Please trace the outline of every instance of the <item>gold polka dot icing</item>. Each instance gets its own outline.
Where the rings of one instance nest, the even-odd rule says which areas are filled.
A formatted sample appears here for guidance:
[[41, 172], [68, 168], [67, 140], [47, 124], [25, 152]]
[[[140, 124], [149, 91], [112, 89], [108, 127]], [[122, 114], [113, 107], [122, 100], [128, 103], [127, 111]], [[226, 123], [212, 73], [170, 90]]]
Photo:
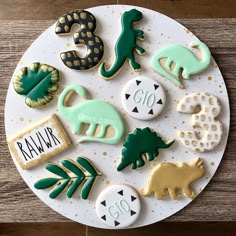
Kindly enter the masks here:
[[100, 37], [94, 34], [94, 32], [96, 29], [96, 20], [94, 16], [90, 12], [83, 10], [74, 10], [65, 14], [59, 18], [56, 25], [55, 32], [58, 35], [64, 35], [69, 34], [74, 24], [79, 24], [80, 28], [79, 31], [75, 32], [73, 36], [75, 45], [84, 45], [87, 47], [87, 51], [86, 56], [82, 58], [79, 56], [77, 51], [73, 50], [61, 53], [61, 59], [66, 66], [72, 69], [81, 70], [87, 70], [92, 68], [99, 64], [103, 56], [104, 50], [104, 46], [103, 42]]
[[218, 98], [211, 94], [207, 93], [192, 93], [182, 98], [177, 107], [177, 111], [179, 112], [192, 114], [192, 124], [193, 130], [187, 131], [178, 131], [178, 135], [183, 145], [192, 150], [198, 152], [204, 152], [209, 151], [215, 148], [220, 142], [222, 138], [223, 131], [223, 127], [220, 121], [215, 118], [220, 114], [221, 110], [220, 102], [219, 102]]

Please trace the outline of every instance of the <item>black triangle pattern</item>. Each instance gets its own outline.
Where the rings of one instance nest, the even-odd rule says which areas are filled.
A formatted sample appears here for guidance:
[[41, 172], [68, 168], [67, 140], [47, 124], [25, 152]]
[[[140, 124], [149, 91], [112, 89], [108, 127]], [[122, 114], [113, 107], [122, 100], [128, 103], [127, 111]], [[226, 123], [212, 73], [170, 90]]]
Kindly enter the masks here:
[[151, 109], [148, 113], [148, 114], [152, 114], [153, 116], [153, 109]]
[[132, 209], [130, 213], [132, 217], [134, 215], [136, 214], [136, 211], [135, 213]]
[[119, 191], [118, 194], [121, 194], [119, 195], [123, 196], [123, 190]]
[[105, 222], [106, 220], [106, 215], [105, 215], [101, 217]]
[[137, 80], [136, 81], [137, 86], [142, 82], [138, 80]]
[[105, 206], [106, 206], [106, 201], [105, 200], [100, 203]]
[[131, 200], [132, 202], [137, 199], [137, 198], [131, 195]]
[[118, 221], [114, 221], [115, 226], [118, 226], [120, 223]]
[[126, 101], [127, 100], [128, 100], [130, 96], [130, 94], [125, 94]]
[[132, 112], [139, 113], [138, 109], [137, 108], [136, 106], [132, 111]]
[[154, 84], [154, 88], [155, 90], [160, 87], [159, 86], [159, 85]]
[[160, 98], [159, 101], [158, 100], [157, 104], [163, 104], [162, 100]]

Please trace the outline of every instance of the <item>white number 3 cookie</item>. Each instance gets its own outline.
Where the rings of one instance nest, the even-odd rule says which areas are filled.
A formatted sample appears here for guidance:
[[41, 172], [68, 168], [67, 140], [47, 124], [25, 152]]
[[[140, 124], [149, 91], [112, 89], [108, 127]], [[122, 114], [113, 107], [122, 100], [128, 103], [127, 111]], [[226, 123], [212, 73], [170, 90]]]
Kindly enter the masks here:
[[222, 137], [223, 132], [223, 128], [221, 122], [215, 119], [220, 114], [221, 110], [220, 102], [216, 97], [211, 94], [207, 93], [192, 93], [182, 98], [177, 107], [177, 111], [180, 112], [192, 114], [192, 123], [193, 131], [178, 131], [178, 135], [180, 139], [184, 146], [188, 148], [197, 152], [205, 152], [211, 150], [217, 146], [220, 142]]

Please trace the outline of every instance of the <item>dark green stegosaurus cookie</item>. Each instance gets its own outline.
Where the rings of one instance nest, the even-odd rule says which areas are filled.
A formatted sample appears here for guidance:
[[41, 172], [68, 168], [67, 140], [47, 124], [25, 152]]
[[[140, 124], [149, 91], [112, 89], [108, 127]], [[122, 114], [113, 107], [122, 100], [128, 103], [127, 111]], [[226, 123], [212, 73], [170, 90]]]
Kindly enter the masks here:
[[55, 93], [59, 90], [59, 83], [60, 79], [59, 75], [59, 71], [55, 68], [49, 65], [36, 62], [32, 64], [28, 67], [24, 67], [19, 70], [15, 75], [13, 81], [13, 85], [16, 92], [21, 95], [26, 95], [25, 103], [32, 108], [40, 108], [52, 101]]
[[123, 145], [125, 149], [122, 149], [122, 156], [121, 161], [118, 166], [116, 170], [120, 171], [127, 167], [127, 166], [131, 164], [131, 168], [134, 169], [144, 166], [145, 164], [143, 157], [143, 155], [146, 155], [148, 161], [152, 161], [154, 158], [158, 156], [159, 152], [158, 153], [158, 148], [160, 148], [164, 149], [170, 147], [174, 142], [174, 140], [166, 144], [155, 132], [151, 132], [151, 130], [147, 127], [143, 129], [136, 128], [133, 134], [128, 134], [126, 140]]

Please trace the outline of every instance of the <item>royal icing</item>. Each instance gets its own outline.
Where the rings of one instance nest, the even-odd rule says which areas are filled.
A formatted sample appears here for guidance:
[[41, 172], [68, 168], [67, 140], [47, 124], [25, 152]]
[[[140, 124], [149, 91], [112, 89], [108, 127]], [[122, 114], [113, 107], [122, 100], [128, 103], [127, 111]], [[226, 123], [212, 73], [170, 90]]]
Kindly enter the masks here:
[[136, 40], [136, 38], [143, 40], [144, 38], [144, 32], [141, 30], [133, 29], [133, 23], [137, 22], [141, 20], [143, 16], [141, 12], [135, 9], [133, 9], [123, 13], [121, 20], [122, 30], [120, 35], [115, 46], [115, 55], [116, 57], [112, 67], [107, 70], [105, 68], [105, 62], [102, 63], [99, 69], [100, 74], [103, 79], [108, 80], [113, 79], [116, 75], [121, 69], [127, 59], [128, 59], [130, 65], [135, 71], [139, 71], [141, 68], [140, 64], [138, 64], [135, 60], [134, 54], [134, 50], [135, 50], [139, 53], [137, 54], [142, 54], [146, 51], [144, 49], [137, 45]]
[[201, 158], [196, 158], [191, 161], [187, 163], [180, 163], [176, 164], [172, 163], [160, 163], [152, 170], [146, 189], [142, 190], [141, 193], [144, 196], [148, 196], [154, 193], [154, 197], [159, 200], [163, 199], [169, 195], [172, 200], [176, 200], [181, 196], [177, 190], [181, 189], [184, 195], [189, 198], [193, 198], [195, 194], [194, 193], [191, 187], [191, 183], [199, 179], [204, 176], [205, 172]]
[[112, 228], [124, 228], [129, 226], [134, 223], [137, 219], [141, 211], [141, 204], [138, 193], [132, 188], [126, 185], [113, 185], [103, 190], [99, 195], [96, 201], [96, 209], [97, 215], [102, 222]]
[[[202, 152], [208, 151], [214, 149], [220, 142], [222, 138], [223, 132], [223, 127], [220, 121], [215, 118], [221, 113], [221, 108], [219, 100], [214, 95], [207, 93], [192, 93], [182, 98], [178, 104], [177, 109], [179, 112], [192, 114], [192, 124], [193, 130], [187, 131], [178, 131], [178, 135], [182, 144], [193, 151]], [[199, 106], [200, 110], [196, 111]]]
[[14, 157], [22, 169], [28, 169], [33, 167], [60, 153], [71, 146], [71, 143], [64, 129], [61, 124], [56, 115], [53, 115], [47, 118], [20, 132], [7, 140], [13, 159]]
[[52, 101], [55, 93], [59, 90], [59, 82], [60, 80], [59, 75], [59, 71], [53, 67], [48, 65], [37, 62], [32, 64], [28, 67], [23, 67], [14, 75], [13, 80], [13, 85], [16, 92], [21, 95], [26, 95], [25, 102], [27, 106], [34, 108], [40, 108]]
[[62, 166], [56, 164], [50, 163], [46, 165], [46, 169], [57, 176], [55, 177], [44, 178], [37, 181], [33, 186], [37, 189], [42, 189], [53, 188], [50, 192], [49, 197], [53, 199], [57, 197], [61, 193], [66, 190], [67, 198], [71, 198], [77, 189], [81, 186], [81, 199], [87, 199], [92, 188], [97, 178], [102, 175], [100, 171], [97, 170], [91, 162], [87, 159], [82, 157], [78, 157], [75, 163], [73, 160], [67, 159], [61, 162]]
[[92, 68], [99, 64], [103, 56], [104, 52], [104, 46], [103, 42], [100, 37], [94, 34], [96, 27], [96, 20], [94, 16], [90, 12], [83, 10], [74, 10], [65, 14], [58, 19], [55, 30], [55, 33], [59, 35], [64, 35], [70, 33], [71, 29], [74, 24], [79, 24], [80, 28], [79, 31], [75, 32], [73, 36], [74, 42], [76, 46], [81, 45], [85, 45], [87, 48], [86, 56], [82, 58], [78, 55], [78, 52], [74, 50], [70, 51], [62, 52], [60, 56], [64, 64], [68, 67], [72, 69], [81, 70], [87, 70]]
[[[202, 56], [201, 60], [196, 57], [189, 49], [181, 45], [170, 45], [163, 48], [158, 51], [152, 59], [151, 64], [154, 70], [174, 82], [178, 87], [182, 88], [184, 87], [180, 79], [180, 75], [185, 79], [190, 79], [190, 76], [201, 72], [208, 68], [209, 64], [210, 66], [211, 54], [209, 48], [203, 43], [199, 41], [191, 43], [191, 47], [195, 47], [200, 49]], [[162, 64], [161, 61], [162, 59], [166, 59], [165, 63]], [[174, 69], [170, 66], [174, 63]]]
[[175, 142], [173, 141], [172, 141], [166, 144], [155, 132], [151, 132], [151, 130], [147, 127], [143, 129], [136, 128], [134, 132], [135, 133], [128, 134], [126, 139], [123, 145], [121, 161], [118, 165], [117, 170], [120, 171], [127, 167], [129, 165], [131, 165], [131, 168], [134, 169], [139, 168], [145, 165], [144, 159], [148, 159], [146, 160], [151, 161], [160, 154], [159, 153], [158, 148], [164, 149], [168, 148]]
[[133, 79], [128, 82], [124, 87], [122, 91], [121, 97], [121, 101], [124, 108], [127, 113], [133, 117], [142, 120], [148, 120], [152, 119], [157, 116], [161, 113], [164, 107], [166, 102], [166, 98], [164, 90], [160, 84], [156, 81], [147, 77], [141, 76]]
[[[90, 124], [89, 128], [86, 132], [87, 136], [80, 138], [79, 142], [90, 141], [101, 142], [109, 144], [114, 144], [118, 143], [122, 139], [124, 132], [124, 127], [122, 119], [120, 115], [116, 109], [111, 105], [103, 101], [97, 100], [88, 100], [81, 103], [75, 106], [69, 107], [65, 105], [66, 97], [71, 96], [71, 92], [75, 92], [86, 99], [87, 91], [82, 86], [74, 84], [67, 87], [63, 91], [59, 97], [58, 104], [58, 109], [60, 114], [70, 122], [71, 122], [74, 127], [73, 129], [73, 133], [81, 132], [82, 124]], [[108, 127], [112, 127], [115, 131], [115, 133], [112, 137], [106, 138]], [[98, 135], [94, 136], [96, 129], [99, 124], [100, 130]]]

